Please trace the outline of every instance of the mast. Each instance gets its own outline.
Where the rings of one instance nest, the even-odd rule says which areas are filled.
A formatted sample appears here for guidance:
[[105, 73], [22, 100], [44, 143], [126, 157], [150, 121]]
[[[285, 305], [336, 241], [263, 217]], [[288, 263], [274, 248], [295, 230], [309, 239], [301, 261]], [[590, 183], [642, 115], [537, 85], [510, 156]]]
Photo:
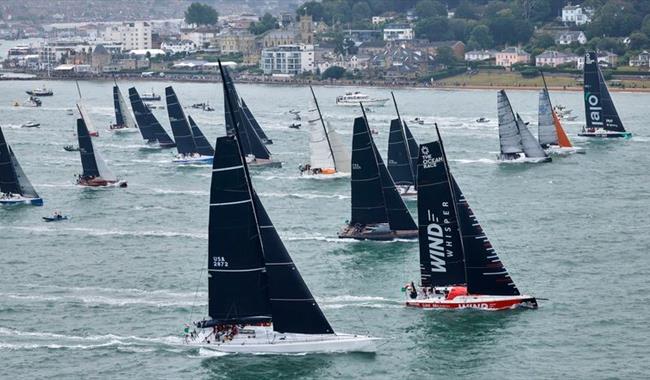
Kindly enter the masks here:
[[443, 164], [448, 180], [448, 184], [451, 197], [454, 207], [454, 215], [456, 219], [458, 232], [460, 236], [460, 245], [462, 253], [462, 259], [464, 271], [465, 281], [468, 279], [466, 261], [466, 253], [463, 240], [463, 233], [461, 227], [461, 222], [460, 217], [458, 211], [458, 204], [454, 189], [452, 185], [452, 179], [449, 168], [445, 150], [444, 146], [439, 130], [437, 123], [434, 123], [437, 137], [440, 144], [441, 151], [443, 159]]
[[336, 158], [333, 151], [328, 132], [326, 127], [320, 110], [319, 105], [312, 87], [311, 84], [309, 87], [312, 94], [319, 117], [323, 130], [325, 134], [332, 158], [333, 163], [335, 168], [337, 172], [339, 171], [337, 167], [336, 160]]
[[415, 185], [415, 179], [416, 177], [412, 163], [410, 148], [408, 142], [408, 138], [405, 132], [405, 124], [402, 119], [399, 111], [393, 91], [391, 91], [391, 95], [400, 125], [400, 130], [404, 144], [404, 148], [407, 154], [408, 161], [409, 163], [409, 167], [414, 187]]

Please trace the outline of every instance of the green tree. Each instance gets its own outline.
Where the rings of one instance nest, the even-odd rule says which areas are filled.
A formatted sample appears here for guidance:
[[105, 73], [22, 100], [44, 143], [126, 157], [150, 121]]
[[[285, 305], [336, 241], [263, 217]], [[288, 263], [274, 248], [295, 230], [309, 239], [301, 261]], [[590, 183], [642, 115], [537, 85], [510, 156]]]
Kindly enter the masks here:
[[458, 6], [455, 10], [454, 15], [455, 18], [476, 19], [478, 18], [476, 11], [473, 5], [467, 0], [462, 0]]
[[588, 36], [597, 37], [603, 36], [612, 37], [622, 37], [627, 36], [632, 32], [640, 28], [643, 21], [643, 15], [635, 11], [633, 3], [626, 0], [609, 0], [606, 4], [599, 8], [596, 12], [592, 21], [587, 27]]
[[273, 17], [268, 11], [258, 22], [254, 22], [250, 24], [249, 29], [250, 32], [256, 35], [261, 34], [269, 30], [277, 28], [278, 26], [277, 18]]
[[546, 49], [555, 46], [555, 38], [549, 34], [548, 33], [544, 33], [539, 35], [534, 38], [533, 42], [533, 46], [537, 48]]
[[342, 67], [338, 66], [332, 66], [328, 68], [322, 73], [322, 79], [339, 79], [344, 76], [346, 70]]
[[352, 15], [355, 20], [359, 20], [370, 19], [372, 12], [367, 2], [356, 2], [352, 8]]
[[185, 19], [186, 24], [204, 25], [215, 25], [218, 21], [219, 14], [214, 8], [206, 4], [195, 2], [190, 5], [184, 13]]
[[415, 13], [417, 17], [421, 19], [437, 17], [447, 17], [447, 11], [446, 6], [439, 2], [434, 0], [420, 0], [417, 4], [415, 9]]
[[647, 37], [650, 38], [650, 14], [649, 14], [645, 16], [643, 21], [642, 24], [641, 31], [646, 34]]
[[470, 35], [469, 44], [475, 48], [486, 49], [494, 46], [494, 42], [490, 33], [490, 29], [485, 24], [480, 24], [474, 27]]
[[488, 25], [493, 39], [495, 43], [500, 45], [505, 44], [512, 44], [528, 42], [533, 33], [533, 26], [529, 21], [513, 16], [511, 12], [502, 12], [498, 15], [490, 19]]
[[431, 41], [440, 41], [449, 40], [454, 37], [449, 29], [449, 23], [447, 18], [437, 17], [419, 20], [415, 26], [415, 35], [421, 38], [422, 37], [426, 38]]
[[437, 53], [435, 58], [437, 63], [447, 66], [454, 64], [456, 62], [456, 58], [453, 51], [450, 47], [446, 46], [444, 46], [437, 49]]

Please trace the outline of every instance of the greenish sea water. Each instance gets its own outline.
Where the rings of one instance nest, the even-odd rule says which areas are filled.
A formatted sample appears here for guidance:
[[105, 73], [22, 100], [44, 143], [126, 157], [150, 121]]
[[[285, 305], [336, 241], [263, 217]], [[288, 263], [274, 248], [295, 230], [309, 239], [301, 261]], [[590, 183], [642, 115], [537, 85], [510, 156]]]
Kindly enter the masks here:
[[[128, 189], [82, 189], [72, 184], [81, 167], [78, 154], [63, 151], [62, 146], [74, 142], [75, 117], [65, 113], [75, 107], [76, 89], [73, 82], [46, 82], [55, 92], [39, 109], [12, 107], [11, 101], [26, 99], [25, 91], [42, 83], [2, 81], [0, 95], [0, 125], [26, 173], [46, 202], [44, 207], [0, 208], [0, 358], [2, 378], [214, 378], [218, 379], [329, 378], [646, 378], [649, 370], [650, 219], [649, 94], [619, 93], [612, 94], [625, 125], [635, 135], [631, 140], [589, 141], [575, 137], [584, 117], [580, 92], [552, 92], [552, 100], [572, 108], [579, 120], [564, 125], [575, 143], [586, 148], [587, 154], [555, 159], [551, 164], [497, 166], [496, 91], [395, 90], [403, 118], [424, 117], [425, 125], [409, 124], [419, 143], [434, 140], [433, 121], [438, 121], [455, 176], [520, 291], [542, 298], [539, 310], [495, 312], [465, 311], [453, 312], [404, 309], [401, 285], [418, 277], [418, 243], [401, 241], [385, 243], [337, 240], [336, 233], [349, 217], [349, 179], [323, 180], [299, 177], [298, 165], [308, 160], [308, 131], [289, 129], [291, 109], [308, 110], [309, 88], [243, 85], [237, 88], [274, 142], [269, 148], [284, 165], [281, 169], [252, 169], [254, 186], [306, 281], [336, 331], [383, 336], [376, 355], [360, 354], [286, 356], [217, 355], [181, 344], [182, 324], [205, 315], [207, 304], [207, 233], [210, 168], [172, 165], [172, 151], [143, 150], [139, 134], [119, 136], [106, 132], [112, 117], [111, 82], [79, 82], [100, 137], [94, 140], [115, 173], [128, 181]], [[210, 101], [216, 112], [188, 110], [212, 143], [223, 131], [222, 88], [217, 84], [173, 83], [182, 104]], [[353, 117], [360, 115], [359, 109], [335, 107], [333, 100], [347, 89], [317, 86], [315, 91], [324, 114], [350, 141]], [[513, 91], [508, 94], [515, 110], [536, 125], [537, 92]], [[385, 156], [392, 107], [386, 106], [368, 114], [371, 127], [381, 130], [375, 141]], [[68, 222], [45, 224], [39, 218], [58, 210], [73, 217]], [[162, 82], [135, 82], [138, 90], [164, 93]], [[371, 96], [390, 96], [387, 88], [362, 89]], [[42, 123], [40, 130], [17, 127], [30, 119]], [[169, 130], [166, 110], [155, 110], [161, 122]], [[492, 119], [487, 125], [473, 122], [479, 116]], [[124, 94], [132, 83], [119, 83]], [[415, 216], [415, 201], [407, 202]]]

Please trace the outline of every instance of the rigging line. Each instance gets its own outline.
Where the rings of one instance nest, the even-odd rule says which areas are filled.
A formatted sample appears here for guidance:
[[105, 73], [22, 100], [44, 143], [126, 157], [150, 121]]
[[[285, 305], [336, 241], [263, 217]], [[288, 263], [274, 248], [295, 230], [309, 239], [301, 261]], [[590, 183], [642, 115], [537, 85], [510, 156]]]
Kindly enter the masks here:
[[201, 281], [204, 270], [203, 266], [199, 271], [200, 273], [197, 283], [197, 284], [194, 296], [190, 310], [189, 317], [189, 321], [191, 325], [192, 322], [192, 318], [196, 304], [198, 296], [199, 288], [201, 285]]

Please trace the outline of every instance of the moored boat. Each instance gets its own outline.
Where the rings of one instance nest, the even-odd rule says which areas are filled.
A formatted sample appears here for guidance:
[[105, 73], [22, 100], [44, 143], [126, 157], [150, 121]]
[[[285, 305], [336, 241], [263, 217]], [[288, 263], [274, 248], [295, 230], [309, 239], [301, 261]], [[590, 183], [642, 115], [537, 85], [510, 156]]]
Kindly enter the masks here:
[[36, 89], [26, 91], [27, 94], [30, 95], [38, 97], [51, 96], [53, 96], [53, 92], [52, 90], [45, 87], [42, 87], [38, 88], [34, 88]]
[[632, 136], [631, 132], [626, 131], [615, 107], [604, 78], [598, 64], [597, 56], [595, 52], [587, 52], [585, 56], [584, 71], [584, 83], [583, 88], [586, 120], [586, 124], [578, 134], [578, 136], [600, 138], [629, 138]]
[[151, 92], [145, 92], [140, 95], [142, 101], [159, 101], [161, 100], [161, 96], [160, 95], [155, 93], [152, 88]]
[[359, 117], [354, 120], [351, 165], [351, 218], [339, 232], [337, 237], [361, 240], [377, 240], [416, 239], [418, 234], [417, 227], [394, 183], [375, 145], [364, 113], [363, 117]]
[[39, 206], [43, 206], [43, 200], [36, 191], [22, 169], [13, 151], [6, 140], [1, 128], [0, 129], [0, 205], [4, 206], [25, 204]]
[[526, 308], [537, 308], [537, 302], [534, 297], [521, 294], [506, 270], [479, 223], [456, 181], [450, 172], [442, 140], [436, 124], [437, 141], [421, 145], [419, 150], [420, 156], [418, 163], [418, 211], [420, 267], [421, 282], [418, 287], [412, 282], [405, 286], [406, 296], [405, 306], [414, 308], [504, 310], [521, 307]]
[[336, 105], [345, 106], [358, 106], [360, 102], [367, 106], [384, 106], [389, 99], [387, 98], [372, 98], [369, 96], [358, 91], [352, 92], [347, 92], [343, 95], [337, 96], [336, 101]]

